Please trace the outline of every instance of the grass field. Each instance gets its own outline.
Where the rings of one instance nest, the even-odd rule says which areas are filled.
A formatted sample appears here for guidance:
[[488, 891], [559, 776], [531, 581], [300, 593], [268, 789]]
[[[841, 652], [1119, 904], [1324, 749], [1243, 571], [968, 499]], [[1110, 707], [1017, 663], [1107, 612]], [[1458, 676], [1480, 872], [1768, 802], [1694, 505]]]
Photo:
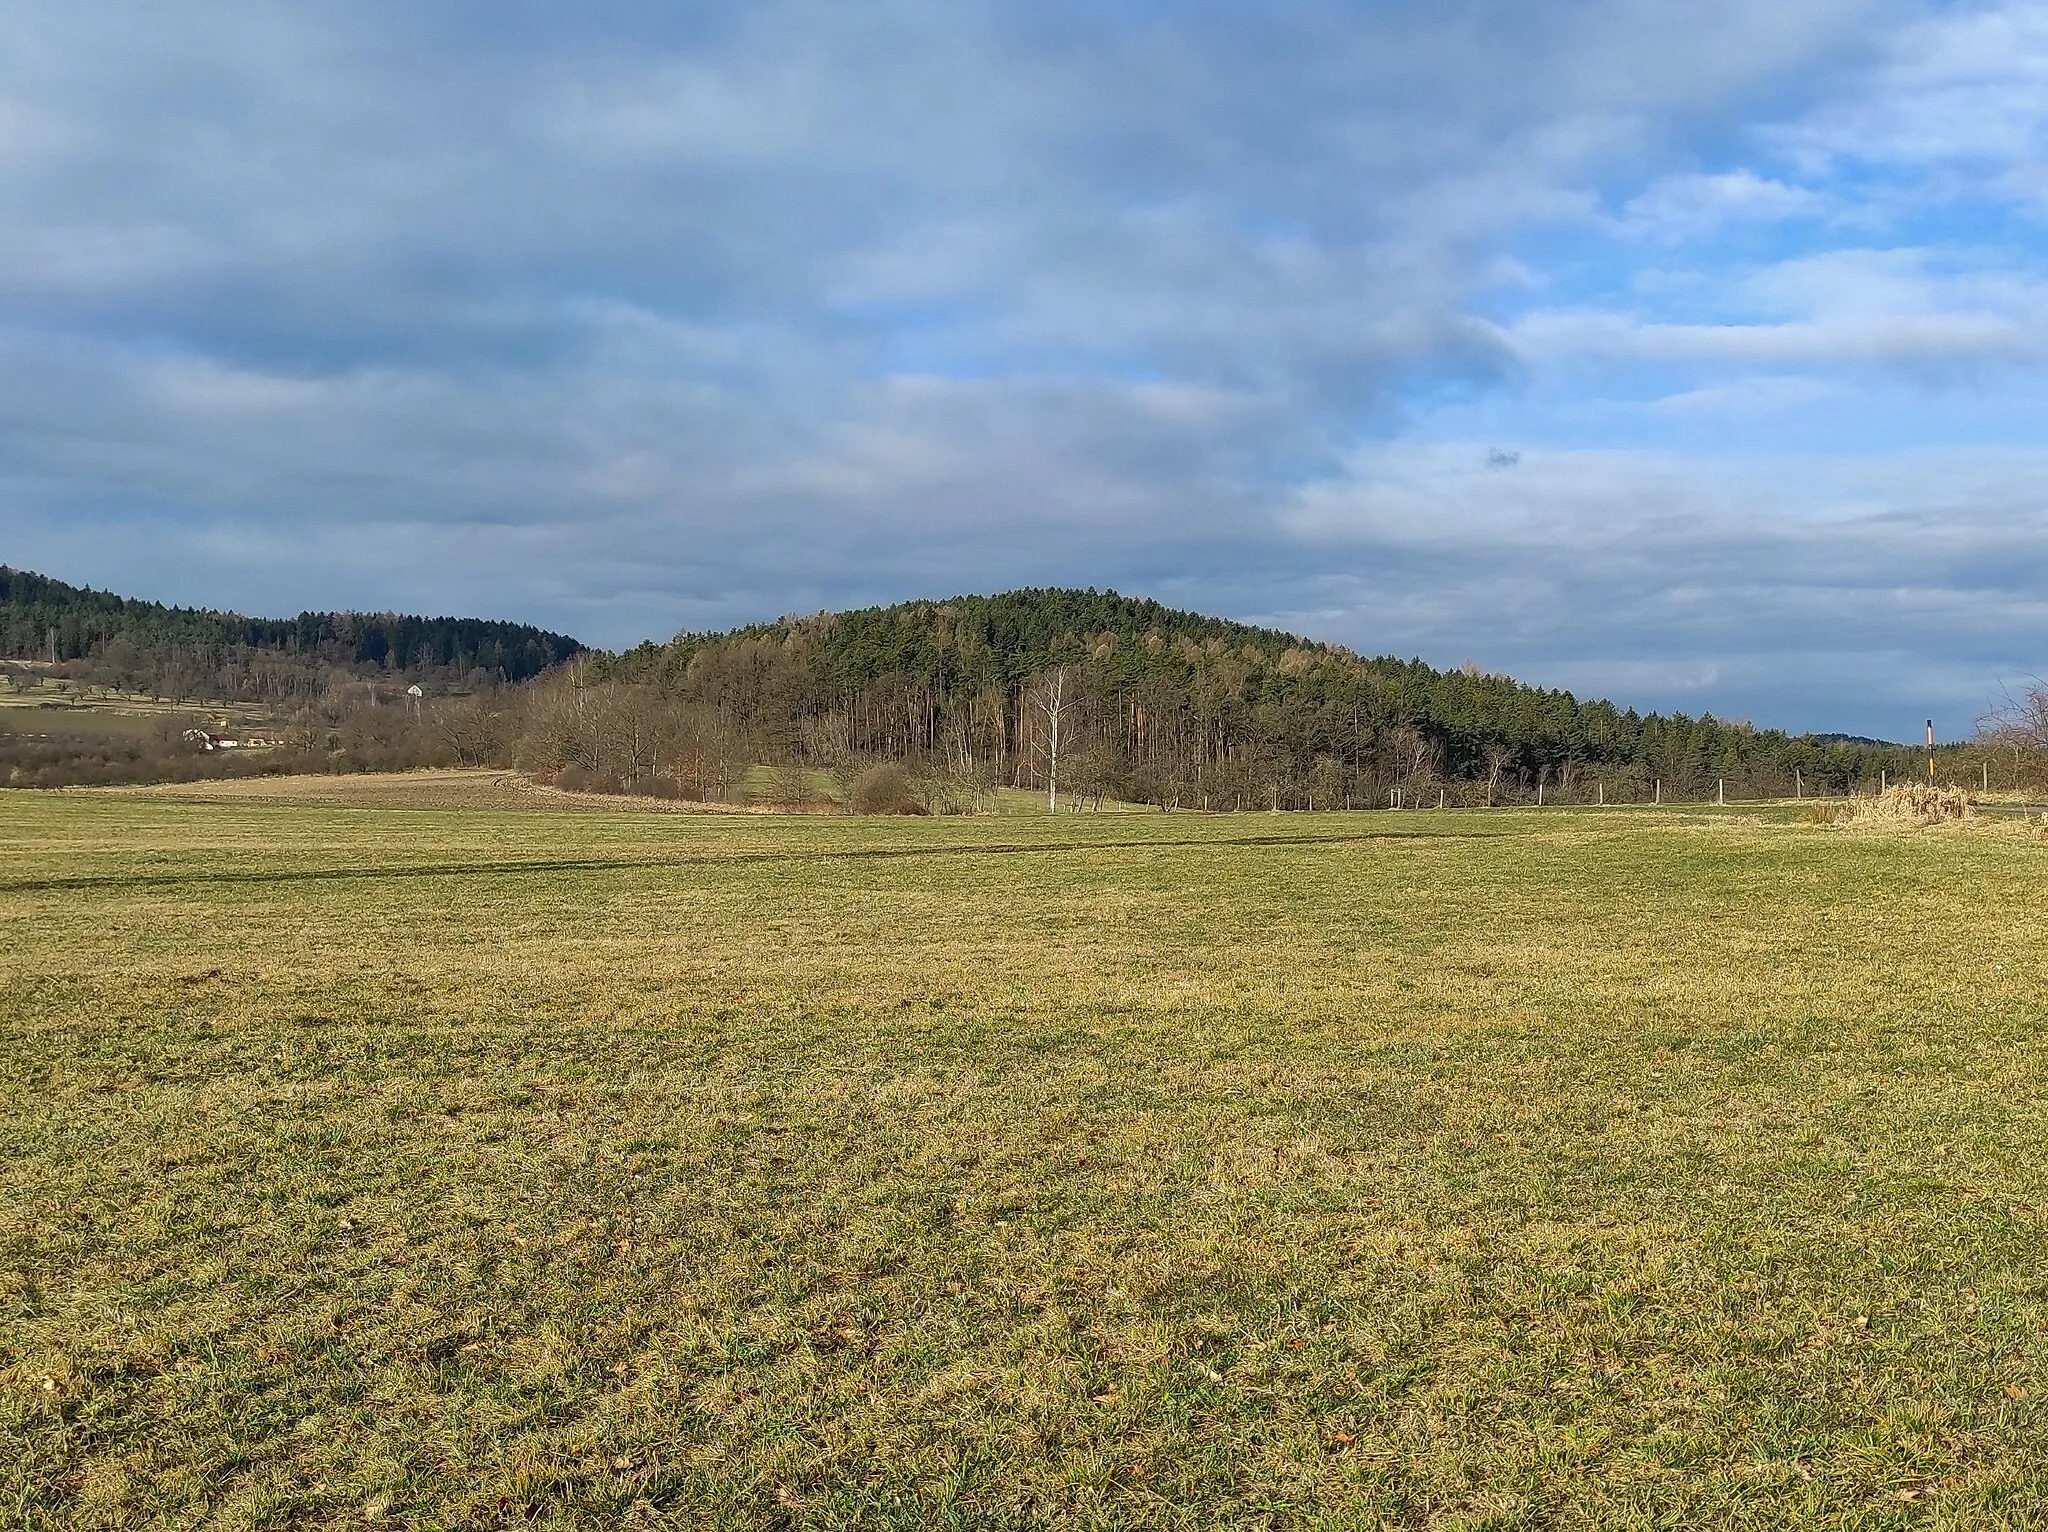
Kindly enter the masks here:
[[2048, 1171], [2042, 898], [2048, 847], [2024, 836], [1848, 833], [1754, 812], [1585, 811], [896, 821], [344, 807], [26, 791], [0, 795], [5, 1045], [0, 1065], [0, 1525], [46, 1528], [138, 1526], [2030, 1527], [2048, 1518]]

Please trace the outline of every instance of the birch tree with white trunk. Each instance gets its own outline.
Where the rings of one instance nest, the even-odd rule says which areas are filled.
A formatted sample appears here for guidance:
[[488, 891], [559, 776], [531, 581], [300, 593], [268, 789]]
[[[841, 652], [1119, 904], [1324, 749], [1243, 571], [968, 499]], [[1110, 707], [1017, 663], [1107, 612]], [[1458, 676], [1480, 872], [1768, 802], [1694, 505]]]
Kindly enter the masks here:
[[1041, 679], [1034, 697], [1035, 704], [1044, 717], [1047, 731], [1048, 779], [1048, 805], [1050, 813], [1058, 813], [1059, 764], [1061, 755], [1063, 714], [1070, 704], [1067, 688], [1067, 670], [1060, 667]]

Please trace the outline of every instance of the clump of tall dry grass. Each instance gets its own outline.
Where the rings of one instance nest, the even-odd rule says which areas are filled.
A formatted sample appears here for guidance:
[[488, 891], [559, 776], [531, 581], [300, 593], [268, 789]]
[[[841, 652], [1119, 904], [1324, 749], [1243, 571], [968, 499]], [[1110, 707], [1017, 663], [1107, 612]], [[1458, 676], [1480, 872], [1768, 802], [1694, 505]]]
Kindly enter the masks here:
[[1910, 783], [1894, 786], [1875, 796], [1850, 798], [1836, 817], [1836, 823], [1853, 826], [1919, 828], [1970, 821], [1976, 818], [1975, 801], [1962, 788]]

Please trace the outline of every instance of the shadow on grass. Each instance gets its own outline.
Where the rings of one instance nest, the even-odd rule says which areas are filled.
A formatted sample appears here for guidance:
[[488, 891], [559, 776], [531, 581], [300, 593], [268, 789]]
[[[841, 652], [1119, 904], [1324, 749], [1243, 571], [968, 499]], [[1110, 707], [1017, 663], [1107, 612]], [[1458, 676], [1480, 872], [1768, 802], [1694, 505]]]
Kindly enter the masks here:
[[1378, 841], [1423, 842], [1495, 839], [1503, 832], [1407, 830], [1324, 835], [1303, 834], [1070, 842], [892, 847], [631, 858], [543, 859], [317, 868], [146, 874], [130, 876], [84, 876], [0, 881], [0, 894], [102, 889], [115, 890], [237, 884], [271, 884], [362, 879], [487, 876], [509, 873], [592, 872], [696, 866], [710, 867], [990, 855], [1053, 855], [1153, 849], [1338, 845]]

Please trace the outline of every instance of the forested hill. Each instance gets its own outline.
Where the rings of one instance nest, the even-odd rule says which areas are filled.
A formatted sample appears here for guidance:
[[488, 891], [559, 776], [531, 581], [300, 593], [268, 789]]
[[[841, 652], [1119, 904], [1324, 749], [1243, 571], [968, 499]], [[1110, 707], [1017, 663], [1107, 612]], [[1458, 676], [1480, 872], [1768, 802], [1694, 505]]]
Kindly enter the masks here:
[[[587, 652], [572, 639], [515, 622], [320, 612], [278, 621], [132, 600], [0, 566], [0, 657], [54, 666], [72, 681], [181, 698], [243, 699], [276, 705], [333, 731], [358, 707], [387, 735], [396, 725], [371, 682], [417, 676], [435, 693], [487, 694], [458, 754], [554, 771], [572, 766], [598, 779], [723, 790], [753, 764], [851, 768], [887, 759], [959, 783], [1041, 786], [1052, 765], [1048, 684], [1059, 685], [1061, 780], [1079, 791], [1170, 804], [1305, 806], [1449, 793], [1488, 802], [1536, 794], [1617, 801], [1709, 795], [1720, 778], [1744, 796], [1846, 788], [1912, 768], [1902, 748], [1757, 730], [1735, 720], [1640, 713], [1467, 668], [1448, 672], [1396, 657], [1363, 658], [1344, 648], [1100, 590], [1036, 589], [795, 617], [721, 634], [685, 634], [618, 655]], [[431, 707], [407, 724], [420, 738], [356, 751], [350, 759], [425, 760], [452, 720]]]
[[917, 676], [933, 684], [1022, 684], [1070, 649], [1069, 659], [1107, 635], [1142, 652], [1148, 639], [1168, 644], [1259, 646], [1277, 651], [1309, 642], [1283, 632], [1167, 607], [1154, 600], [1089, 589], [1037, 588], [793, 617], [718, 634], [681, 633], [665, 647], [648, 644], [624, 657], [630, 668], [676, 673], [699, 653], [764, 640], [802, 653], [816, 678], [830, 687], [858, 688], [890, 676]]
[[1066, 724], [1074, 769], [1119, 795], [1171, 799], [1364, 798], [1404, 783], [1483, 782], [1502, 792], [1547, 781], [1555, 792], [1697, 793], [1720, 777], [1753, 792], [1805, 784], [1838, 789], [1908, 763], [1896, 748], [1831, 742], [1702, 717], [1645, 714], [1467, 669], [1443, 672], [1415, 660], [1360, 657], [1340, 647], [1096, 590], [1036, 589], [793, 618], [719, 635], [688, 634], [599, 662], [598, 675], [660, 689], [699, 733], [723, 731], [746, 739], [758, 755], [926, 758], [1028, 781], [1043, 767], [1036, 685], [1063, 674], [1072, 698]]
[[583, 650], [574, 639], [519, 623], [483, 619], [327, 612], [274, 620], [134, 600], [0, 565], [0, 655], [11, 659], [86, 662], [109, 679], [148, 686], [174, 674], [181, 688], [228, 696], [237, 690], [236, 677], [255, 658], [392, 673], [473, 675], [514, 682], [528, 679]]

